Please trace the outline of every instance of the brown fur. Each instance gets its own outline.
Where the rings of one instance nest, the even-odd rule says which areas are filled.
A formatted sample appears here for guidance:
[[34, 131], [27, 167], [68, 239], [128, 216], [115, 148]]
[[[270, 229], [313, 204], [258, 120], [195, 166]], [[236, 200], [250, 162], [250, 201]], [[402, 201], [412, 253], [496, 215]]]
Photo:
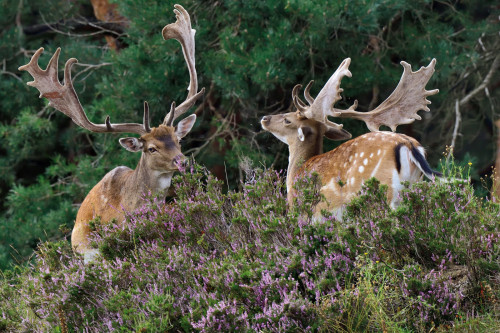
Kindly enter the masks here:
[[[419, 143], [414, 139], [405, 135], [388, 132], [371, 132], [346, 142], [333, 150], [313, 157], [306, 161], [298, 171], [297, 176], [306, 171], [319, 173], [321, 181], [321, 192], [325, 197], [325, 202], [321, 202], [316, 208], [317, 212], [323, 209], [331, 211], [349, 202], [359, 191], [364, 181], [372, 177], [376, 178], [383, 184], [388, 184], [388, 202], [392, 201], [394, 196], [392, 184], [393, 180], [393, 172], [396, 168], [395, 146], [402, 144], [410, 150], [412, 146], [419, 147]], [[412, 174], [418, 170], [414, 164], [410, 164]]]
[[[264, 117], [261, 122], [264, 129], [270, 132], [288, 145], [290, 154], [287, 178], [288, 202], [293, 205], [293, 200], [296, 195], [293, 185], [297, 177], [303, 174], [305, 170], [318, 173], [321, 180], [321, 192], [325, 197], [327, 201], [319, 203], [315, 209], [318, 214], [323, 209], [334, 211], [340, 208], [359, 192], [364, 181], [372, 177], [376, 178], [383, 184], [388, 184], [388, 200], [394, 203], [394, 191], [399, 190], [394, 188], [394, 173], [397, 168], [395, 150], [399, 143], [410, 150], [412, 147], [421, 148], [420, 144], [414, 139], [405, 135], [388, 132], [371, 132], [346, 142], [335, 149], [322, 155], [324, 135], [332, 139], [345, 138], [345, 133], [341, 130], [327, 130], [323, 124], [314, 120], [302, 118], [295, 113], [282, 114]], [[400, 180], [413, 182], [421, 177], [421, 172], [412, 162], [406, 161], [410, 169], [407, 175], [397, 174]], [[307, 133], [303, 139], [297, 134], [300, 127], [303, 134]], [[398, 180], [395, 184], [399, 186], [400, 182]]]

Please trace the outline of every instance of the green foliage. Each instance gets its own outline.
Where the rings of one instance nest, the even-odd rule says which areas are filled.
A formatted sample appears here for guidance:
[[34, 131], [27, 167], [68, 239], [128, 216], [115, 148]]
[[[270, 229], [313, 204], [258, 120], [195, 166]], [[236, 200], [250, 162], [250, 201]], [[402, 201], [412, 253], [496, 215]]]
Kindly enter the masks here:
[[[124, 224], [94, 222], [93, 244], [101, 250], [102, 256], [87, 264], [73, 252], [67, 241], [47, 242], [39, 246], [34, 263], [30, 268], [18, 266], [2, 274], [0, 281], [0, 326], [7, 331], [61, 331], [65, 324], [70, 331], [89, 330], [130, 332], [181, 331], [275, 331], [392, 332], [465, 331], [470, 328], [480, 332], [488, 332], [499, 324], [495, 309], [500, 292], [495, 281], [499, 268], [488, 263], [499, 263], [499, 204], [474, 198], [472, 186], [457, 182], [434, 182], [418, 183], [404, 190], [398, 210], [388, 209], [385, 189], [375, 180], [368, 181], [358, 197], [348, 204], [343, 222], [331, 217], [313, 218], [309, 199], [297, 203], [297, 207], [287, 209], [283, 175], [271, 170], [247, 170], [247, 179], [238, 192], [221, 192], [222, 184], [205, 169], [195, 165], [190, 171], [174, 179], [178, 197], [168, 206], [153, 196], [139, 209], [129, 215]], [[317, 192], [317, 177], [311, 175], [299, 180], [298, 199]], [[477, 219], [469, 218], [473, 211]]]
[[[433, 166], [450, 140], [450, 127], [454, 119], [454, 101], [474, 89], [483, 79], [498, 48], [496, 20], [498, 9], [493, 1], [444, 2], [379, 0], [326, 2], [322, 1], [217, 1], [199, 2], [189, 0], [181, 4], [190, 12], [196, 33], [196, 60], [200, 86], [207, 89], [196, 126], [183, 143], [183, 151], [194, 152], [198, 161], [222, 178], [228, 176], [222, 189], [238, 187], [243, 177], [240, 162], [247, 157], [255, 163], [286, 168], [287, 157], [282, 145], [269, 134], [260, 134], [259, 119], [265, 114], [289, 109], [291, 88], [296, 84], [317, 80], [311, 91], [314, 97], [344, 57], [351, 57], [353, 78], [343, 80], [344, 98], [337, 106], [341, 109], [358, 98], [361, 111], [367, 110], [371, 100], [382, 101], [394, 88], [403, 70], [398, 62], [403, 59], [418, 68], [434, 57], [438, 58], [437, 72], [428, 87], [441, 89], [441, 94], [431, 97], [434, 112], [412, 127], [403, 128], [428, 147]], [[73, 23], [94, 17], [89, 1], [23, 1], [16, 4], [3, 0], [0, 4], [0, 57], [2, 64], [0, 87], [0, 134], [3, 144], [0, 150], [0, 269], [5, 269], [13, 262], [25, 262], [40, 241], [68, 237], [57, 229], [63, 223], [71, 230], [78, 206], [88, 192], [108, 171], [119, 165], [134, 167], [139, 157], [118, 147], [116, 135], [88, 133], [74, 125], [68, 118], [46, 105], [34, 88], [26, 86], [31, 76], [17, 71], [41, 45], [46, 49], [39, 62], [44, 67], [57, 47], [62, 47], [60, 65], [71, 57], [77, 57], [80, 63], [74, 66], [75, 88], [90, 120], [101, 123], [108, 114], [115, 122], [138, 122], [144, 99], [151, 103], [152, 125], [158, 124], [167, 112], [172, 101], [181, 102], [185, 97], [188, 77], [179, 43], [161, 39], [160, 32], [164, 25], [173, 21], [173, 1], [133, 0], [117, 1], [119, 12], [129, 21], [125, 32], [118, 39], [126, 47], [117, 52], [107, 49], [101, 33], [94, 34]], [[479, 142], [471, 177], [475, 179], [491, 160], [494, 151], [488, 125], [495, 116], [490, 111], [498, 104], [498, 89], [490, 89], [490, 98], [480, 94], [466, 106], [461, 106], [463, 122], [455, 151], [460, 160], [468, 161], [463, 152]], [[343, 124], [356, 136], [366, 131], [363, 124], [347, 119]], [[331, 149], [339, 144], [327, 142], [324, 149]], [[56, 23], [55, 30], [41, 26]]]

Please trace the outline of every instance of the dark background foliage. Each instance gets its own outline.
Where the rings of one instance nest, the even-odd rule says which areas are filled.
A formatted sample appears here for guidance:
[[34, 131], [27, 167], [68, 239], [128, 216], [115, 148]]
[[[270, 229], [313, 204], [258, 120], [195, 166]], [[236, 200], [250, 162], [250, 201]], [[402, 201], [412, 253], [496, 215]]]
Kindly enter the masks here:
[[[351, 71], [354, 77], [343, 79], [344, 99], [336, 105], [345, 108], [358, 98], [360, 111], [369, 110], [385, 99], [395, 87], [402, 72], [401, 59], [409, 62], [415, 70], [436, 58], [438, 66], [427, 88], [440, 88], [440, 94], [431, 97], [431, 112], [422, 114], [422, 121], [399, 127], [398, 131], [414, 136], [426, 147], [432, 165], [437, 166], [452, 138], [458, 101], [461, 119], [456, 140], [455, 155], [459, 163], [473, 162], [471, 177], [476, 180], [489, 172], [494, 161], [496, 128], [493, 124], [498, 117], [499, 85], [498, 72], [488, 75], [498, 64], [499, 42], [498, 27], [499, 8], [496, 1], [297, 1], [187, 1], [180, 3], [190, 12], [193, 26], [196, 30], [196, 59], [200, 87], [206, 87], [205, 98], [194, 108], [199, 117], [194, 129], [182, 143], [185, 153], [194, 155], [198, 163], [205, 165], [230, 188], [237, 187], [244, 174], [240, 166], [242, 160], [281, 169], [287, 166], [287, 153], [284, 145], [260, 129], [259, 120], [263, 115], [291, 110], [291, 91], [294, 85], [315, 80], [312, 92], [314, 96], [345, 57], [352, 57]], [[118, 165], [136, 166], [139, 156], [126, 151], [118, 145], [118, 135], [90, 133], [79, 128], [66, 117], [47, 105], [34, 88], [26, 86], [31, 76], [17, 71], [41, 45], [46, 49], [40, 61], [45, 66], [57, 47], [62, 47], [60, 65], [73, 56], [79, 60], [73, 71], [75, 88], [90, 119], [101, 123], [108, 114], [115, 122], [137, 122], [141, 120], [143, 100], [150, 102], [154, 126], [162, 120], [172, 101], [180, 102], [185, 98], [188, 76], [179, 44], [174, 41], [163, 41], [160, 32], [163, 26], [174, 21], [173, 1], [133, 0], [119, 1], [118, 10], [126, 20], [126, 26], [103, 25], [96, 21], [89, 1], [0, 1], [0, 138], [0, 269], [26, 261], [40, 241], [60, 239], [69, 235], [79, 203], [106, 172]], [[347, 120], [343, 124], [356, 136], [367, 131], [365, 124]], [[122, 48], [118, 51], [109, 50], [104, 35], [116, 37]], [[333, 149], [339, 142], [327, 142], [324, 149]]]

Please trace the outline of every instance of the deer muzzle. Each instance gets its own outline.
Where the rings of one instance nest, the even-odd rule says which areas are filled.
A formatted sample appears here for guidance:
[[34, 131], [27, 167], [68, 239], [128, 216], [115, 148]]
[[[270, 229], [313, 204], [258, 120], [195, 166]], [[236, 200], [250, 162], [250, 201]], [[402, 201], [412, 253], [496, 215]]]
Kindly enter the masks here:
[[174, 165], [178, 168], [179, 171], [184, 172], [188, 164], [188, 159], [182, 154], [180, 154], [176, 156], [173, 161]]

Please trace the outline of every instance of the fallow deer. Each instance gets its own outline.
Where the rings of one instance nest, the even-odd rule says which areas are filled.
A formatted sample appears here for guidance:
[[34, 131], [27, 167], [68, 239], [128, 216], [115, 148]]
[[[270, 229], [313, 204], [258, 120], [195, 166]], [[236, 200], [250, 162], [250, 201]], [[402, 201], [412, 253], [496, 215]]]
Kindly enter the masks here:
[[186, 112], [204, 94], [204, 89], [198, 92], [198, 84], [195, 66], [195, 30], [191, 28], [189, 13], [181, 5], [175, 5], [176, 22], [165, 26], [161, 33], [165, 40], [173, 38], [180, 42], [190, 77], [187, 99], [177, 107], [172, 103], [170, 111], [158, 127], [149, 128], [149, 108], [147, 102], [144, 103], [143, 124], [133, 123], [112, 124], [108, 116], [103, 124], [95, 124], [89, 121], [74, 89], [71, 76], [71, 67], [78, 60], [71, 58], [66, 62], [64, 72], [64, 86], [58, 81], [58, 61], [60, 49], [55, 52], [45, 71], [38, 66], [38, 60], [44, 48], [38, 50], [27, 65], [21, 66], [18, 70], [27, 70], [35, 79], [27, 84], [40, 90], [40, 96], [49, 99], [50, 105], [71, 118], [77, 125], [93, 132], [106, 133], [132, 133], [139, 134], [140, 138], [130, 137], [119, 139], [120, 144], [126, 149], [132, 152], [142, 152], [141, 157], [135, 170], [122, 166], [118, 167], [107, 173], [99, 183], [91, 190], [82, 203], [77, 215], [71, 238], [72, 246], [75, 251], [83, 254], [87, 262], [98, 252], [91, 248], [89, 240], [90, 230], [89, 221], [99, 216], [104, 223], [116, 219], [120, 224], [123, 220], [125, 212], [129, 212], [139, 207], [142, 202], [143, 194], [149, 191], [153, 193], [165, 193], [170, 186], [173, 174], [186, 159], [182, 153], [179, 142], [192, 128], [197, 116], [192, 114], [179, 122], [175, 128], [173, 124], [174, 120]]
[[[367, 112], [356, 112], [357, 101], [347, 110], [334, 109], [334, 104], [341, 99], [340, 94], [343, 90], [340, 86], [341, 80], [344, 76], [352, 77], [349, 70], [350, 58], [346, 58], [314, 99], [309, 92], [313, 81], [306, 86], [304, 93], [307, 104], [297, 96], [302, 85], [296, 85], [292, 92], [292, 98], [297, 111], [283, 114], [264, 116], [261, 121], [263, 129], [270, 132], [289, 147], [289, 162], [286, 180], [289, 204], [293, 204], [293, 199], [296, 194], [293, 186], [295, 179], [305, 171], [318, 173], [321, 180], [321, 193], [326, 198], [315, 207], [315, 215], [324, 209], [341, 215], [343, 205], [350, 201], [361, 188], [364, 181], [372, 177], [376, 178], [383, 184], [388, 184], [388, 198], [393, 208], [397, 202], [398, 192], [403, 188], [402, 181], [415, 182], [425, 175], [430, 178], [441, 174], [431, 169], [424, 156], [424, 149], [417, 140], [406, 135], [383, 131], [378, 131], [381, 125], [386, 125], [394, 132], [398, 125], [411, 123], [416, 119], [421, 119], [417, 112], [421, 110], [430, 111], [426, 104], [431, 104], [425, 97], [438, 93], [437, 89], [429, 91], [424, 89], [434, 71], [435, 59], [427, 66], [413, 73], [410, 65], [403, 61], [404, 72], [396, 89], [389, 97], [374, 110]], [[328, 116], [364, 120], [371, 132], [346, 142], [335, 149], [323, 154], [323, 136], [333, 140], [351, 139], [351, 134], [340, 125], [328, 120]]]

